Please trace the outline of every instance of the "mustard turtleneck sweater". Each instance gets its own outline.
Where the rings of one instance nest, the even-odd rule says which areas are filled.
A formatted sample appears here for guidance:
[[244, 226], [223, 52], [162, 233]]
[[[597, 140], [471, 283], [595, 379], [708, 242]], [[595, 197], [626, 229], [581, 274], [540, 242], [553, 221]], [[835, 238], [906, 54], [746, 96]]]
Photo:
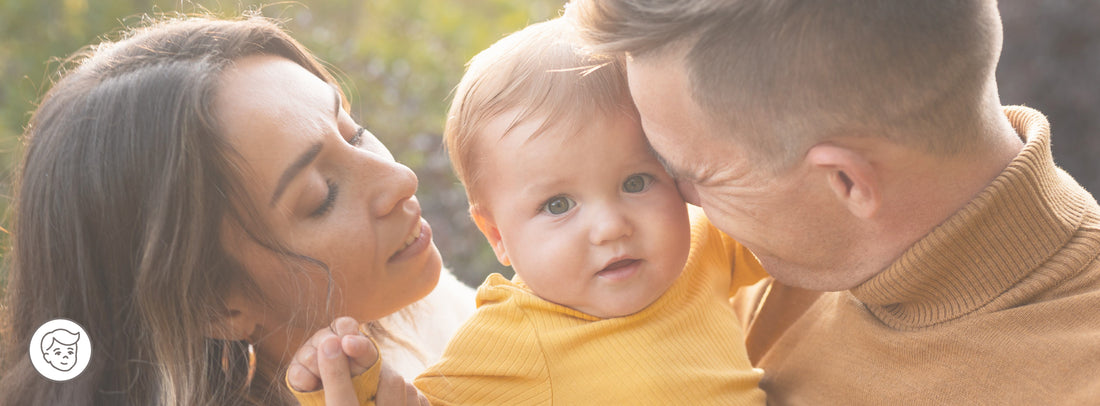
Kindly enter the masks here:
[[753, 370], [744, 351], [742, 329], [727, 303], [731, 293], [766, 276], [755, 257], [744, 247], [715, 228], [697, 208], [692, 208], [691, 249], [682, 273], [663, 295], [643, 310], [628, 316], [603, 319], [543, 300], [531, 292], [521, 281], [510, 281], [494, 273], [477, 291], [478, 310], [450, 342], [441, 360], [415, 380], [416, 387], [435, 405], [663, 405], [682, 404], [763, 405], [765, 395], [758, 387], [760, 371]]
[[1052, 162], [1048, 122], [1038, 111], [1010, 106], [1005, 112], [1026, 145], [1010, 165], [973, 200], [913, 246], [884, 271], [850, 291], [820, 293], [804, 291], [767, 280], [741, 292], [734, 302], [745, 323], [750, 359], [766, 372], [761, 384], [771, 405], [1073, 405], [1100, 404], [1100, 208], [1094, 198]]

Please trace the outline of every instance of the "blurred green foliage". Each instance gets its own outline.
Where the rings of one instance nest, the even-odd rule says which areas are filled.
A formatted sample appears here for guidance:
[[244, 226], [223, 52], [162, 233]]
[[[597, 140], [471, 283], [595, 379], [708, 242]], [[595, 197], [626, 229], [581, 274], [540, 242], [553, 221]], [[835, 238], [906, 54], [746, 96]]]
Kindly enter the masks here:
[[[477, 285], [488, 272], [511, 272], [499, 265], [468, 217], [465, 195], [452, 174], [439, 137], [452, 90], [463, 72], [465, 61], [497, 39], [528, 24], [557, 16], [565, 0], [328, 0], [280, 2], [176, 0], [4, 0], [0, 2], [0, 214], [0, 257], [6, 253], [12, 172], [21, 154], [20, 136], [38, 99], [48, 90], [63, 59], [84, 46], [112, 37], [123, 27], [140, 25], [147, 15], [208, 12], [225, 17], [239, 16], [243, 10], [261, 9], [264, 15], [284, 20], [287, 29], [332, 67], [350, 97], [354, 116], [380, 138], [402, 162], [414, 169], [420, 178], [419, 197], [446, 264], [468, 284]], [[997, 76], [1005, 104], [1027, 104], [1038, 108], [1052, 119], [1055, 160], [1093, 193], [1100, 193], [1100, 116], [1095, 111], [1100, 102], [1100, 80], [1095, 71], [1100, 55], [1100, 28], [1089, 19], [1100, 5], [1072, 0], [1004, 0], [1000, 4], [1005, 22], [1005, 45]], [[0, 260], [0, 287], [3, 283], [4, 266]]]
[[[1, 226], [9, 230], [12, 173], [21, 155], [21, 134], [37, 102], [55, 79], [62, 60], [84, 46], [113, 38], [123, 27], [140, 25], [148, 18], [157, 14], [208, 13], [224, 17], [236, 17], [246, 10], [261, 10], [264, 15], [282, 20], [290, 33], [317, 54], [335, 73], [352, 101], [352, 115], [381, 139], [400, 161], [411, 167], [421, 179], [418, 195], [446, 264], [466, 283], [477, 286], [488, 272], [511, 272], [500, 266], [468, 217], [465, 195], [451, 171], [440, 137], [451, 94], [470, 58], [496, 40], [528, 24], [557, 16], [565, 0], [334, 0], [293, 2], [112, 0], [6, 0], [0, 3], [0, 212], [6, 213]], [[0, 242], [6, 251], [8, 234], [5, 230]]]

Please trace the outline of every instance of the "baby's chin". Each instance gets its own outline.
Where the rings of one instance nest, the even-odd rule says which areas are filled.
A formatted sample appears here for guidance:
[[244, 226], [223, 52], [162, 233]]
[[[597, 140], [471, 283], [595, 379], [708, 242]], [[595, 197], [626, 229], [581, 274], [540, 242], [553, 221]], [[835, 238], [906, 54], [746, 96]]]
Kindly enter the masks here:
[[575, 308], [574, 309], [599, 318], [604, 319], [617, 318], [631, 316], [644, 310], [654, 304], [660, 297], [663, 292], [661, 292], [646, 298], [639, 300], [633, 300], [628, 302], [620, 301], [610, 305], [591, 308], [587, 311], [581, 309]]

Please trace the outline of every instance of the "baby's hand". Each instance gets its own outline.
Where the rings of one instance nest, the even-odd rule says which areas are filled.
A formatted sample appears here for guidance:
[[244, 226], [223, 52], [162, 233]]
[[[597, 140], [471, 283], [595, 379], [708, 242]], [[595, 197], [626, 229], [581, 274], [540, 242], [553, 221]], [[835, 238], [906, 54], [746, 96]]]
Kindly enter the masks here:
[[[359, 324], [354, 318], [342, 317], [335, 320], [331, 327], [319, 330], [296, 352], [287, 371], [287, 380], [292, 388], [300, 392], [311, 392], [321, 389], [323, 381], [327, 393], [333, 390], [341, 391], [346, 388], [351, 389], [351, 378], [363, 373], [378, 361], [378, 352], [374, 344], [359, 331]], [[328, 388], [335, 385], [341, 388]]]

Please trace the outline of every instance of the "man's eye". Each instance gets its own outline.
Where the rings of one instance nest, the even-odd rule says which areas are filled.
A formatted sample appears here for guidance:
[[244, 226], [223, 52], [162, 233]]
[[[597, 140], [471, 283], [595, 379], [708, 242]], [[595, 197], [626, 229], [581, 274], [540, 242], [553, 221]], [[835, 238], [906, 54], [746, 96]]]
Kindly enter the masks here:
[[575, 202], [564, 196], [556, 196], [545, 202], [542, 206], [542, 210], [552, 215], [559, 215], [565, 213], [575, 206]]
[[647, 189], [653, 180], [652, 176], [645, 174], [636, 174], [628, 177], [622, 184], [622, 191], [629, 193], [639, 193]]

